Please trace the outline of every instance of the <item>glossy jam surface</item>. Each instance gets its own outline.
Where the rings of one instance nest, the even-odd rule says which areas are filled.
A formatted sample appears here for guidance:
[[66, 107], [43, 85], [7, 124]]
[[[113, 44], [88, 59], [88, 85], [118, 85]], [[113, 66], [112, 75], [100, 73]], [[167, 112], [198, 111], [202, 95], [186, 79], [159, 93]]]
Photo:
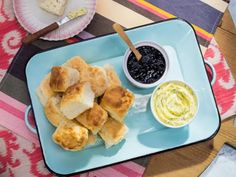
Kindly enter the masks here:
[[155, 48], [151, 46], [141, 46], [136, 49], [141, 53], [142, 57], [138, 62], [133, 52], [129, 55], [127, 63], [127, 67], [128, 71], [132, 78], [138, 82], [145, 84], [150, 84], [155, 82], [161, 78], [165, 71], [166, 67], [166, 63], [163, 55], [160, 51]]

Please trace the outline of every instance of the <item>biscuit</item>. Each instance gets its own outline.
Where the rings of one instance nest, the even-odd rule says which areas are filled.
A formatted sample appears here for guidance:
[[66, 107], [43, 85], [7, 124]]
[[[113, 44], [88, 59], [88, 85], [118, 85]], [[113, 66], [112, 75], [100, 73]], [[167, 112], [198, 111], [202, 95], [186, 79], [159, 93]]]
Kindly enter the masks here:
[[90, 67], [85, 61], [82, 57], [78, 56], [74, 56], [76, 57], [73, 57], [70, 59], [65, 63], [64, 62], [64, 66], [66, 66], [76, 69], [80, 74], [80, 80], [81, 82], [86, 81], [87, 81], [87, 78], [89, 78], [88, 68]]
[[110, 116], [120, 122], [122, 122], [124, 119], [130, 108], [133, 104], [134, 100], [134, 95], [126, 89], [122, 87], [117, 85], [113, 85], [106, 90], [101, 100], [101, 101], [100, 105], [108, 112]]
[[91, 84], [92, 90], [94, 91], [95, 95], [95, 97], [101, 96], [103, 93], [104, 95], [104, 93], [108, 86], [108, 82], [105, 70], [103, 68], [95, 66], [88, 68], [89, 78], [85, 78], [84, 81], [89, 81]]
[[86, 63], [84, 59], [78, 56], [77, 56], [68, 60], [64, 65], [67, 66], [71, 67], [78, 70], [80, 74], [80, 82], [90, 82], [91, 84], [92, 90], [94, 91], [95, 95], [95, 97], [101, 96], [105, 91], [108, 86], [108, 81], [107, 77], [106, 72], [102, 67], [95, 66], [91, 66]]
[[112, 147], [111, 146], [119, 143], [125, 136], [128, 131], [128, 127], [123, 123], [119, 122], [114, 119], [109, 117], [107, 121], [99, 132], [99, 134], [101, 137], [105, 142], [105, 144], [106, 148]]
[[121, 87], [121, 82], [118, 75], [117, 74], [112, 65], [108, 64], [104, 65], [103, 67], [105, 70], [108, 80], [108, 87], [114, 85], [120, 85]]
[[90, 132], [89, 131], [88, 138], [87, 145], [92, 145], [96, 144], [97, 140], [97, 136], [93, 134]]
[[50, 97], [54, 96], [56, 93], [52, 91], [52, 90], [49, 83], [50, 83], [50, 79], [51, 75], [50, 73], [48, 74], [47, 74], [41, 82], [39, 86], [36, 91], [37, 96], [38, 96], [40, 101], [43, 106], [45, 106], [45, 105]]
[[66, 89], [70, 86], [76, 84], [79, 80], [79, 72], [75, 69], [69, 67], [63, 66], [53, 66], [51, 70], [50, 85], [51, 89], [55, 92], [65, 92]]
[[77, 123], [75, 121], [71, 120], [64, 119], [59, 125], [54, 133], [53, 132], [52, 138], [55, 143], [59, 145], [66, 150], [75, 151], [77, 151], [83, 149], [86, 145], [88, 141], [88, 130]]
[[81, 82], [70, 87], [65, 91], [62, 97], [60, 104], [60, 108], [61, 112], [65, 115], [66, 118], [71, 119], [75, 118], [76, 117], [80, 114], [88, 109], [93, 107], [93, 103], [95, 95], [91, 88], [91, 86], [89, 82]]
[[65, 117], [61, 111], [60, 112], [60, 107], [59, 107], [61, 99], [61, 97], [59, 96], [54, 96], [50, 98], [47, 102], [44, 108], [45, 114], [49, 122], [56, 127], [58, 127], [60, 123], [64, 118], [65, 120]]
[[107, 120], [107, 118], [108, 116], [106, 111], [100, 106], [96, 103], [94, 103], [94, 106], [88, 110], [81, 114], [77, 117], [76, 116], [76, 120], [80, 123], [85, 127], [89, 129], [93, 134], [97, 134], [97, 133], [102, 127]]

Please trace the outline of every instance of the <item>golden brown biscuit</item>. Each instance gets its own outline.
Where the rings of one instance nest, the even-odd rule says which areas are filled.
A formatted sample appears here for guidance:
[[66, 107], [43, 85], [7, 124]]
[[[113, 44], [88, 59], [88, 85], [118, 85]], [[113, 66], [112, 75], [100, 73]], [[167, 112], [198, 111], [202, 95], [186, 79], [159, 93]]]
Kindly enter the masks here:
[[100, 106], [96, 103], [94, 101], [94, 106], [88, 110], [81, 114], [77, 117], [76, 118], [77, 121], [90, 130], [93, 134], [97, 134], [97, 133], [102, 127], [107, 120], [107, 118], [108, 116], [106, 111]]
[[51, 70], [50, 85], [51, 89], [55, 92], [65, 92], [66, 89], [70, 86], [76, 84], [79, 80], [79, 72], [75, 69], [65, 66], [53, 66]]
[[134, 95], [126, 89], [122, 87], [117, 85], [113, 85], [106, 90], [103, 97], [102, 97], [100, 105], [108, 112], [110, 116], [120, 122], [122, 122], [128, 112], [134, 101]]
[[100, 67], [92, 66], [87, 64], [84, 59], [78, 56], [77, 56], [68, 60], [64, 65], [67, 66], [71, 67], [78, 70], [80, 74], [80, 82], [90, 82], [93, 90], [95, 94], [95, 97], [101, 96], [105, 91], [108, 86], [108, 82], [106, 73], [104, 69]]
[[89, 78], [85, 78], [84, 81], [89, 81], [91, 84], [93, 90], [95, 94], [95, 97], [101, 96], [103, 93], [104, 95], [104, 93], [108, 86], [108, 82], [105, 70], [103, 68], [99, 67], [98, 67], [92, 66], [94, 67], [89, 67], [88, 71], [89, 75]]
[[115, 120], [115, 119], [109, 117], [107, 121], [99, 132], [99, 134], [101, 137], [105, 142], [105, 144], [106, 148], [112, 147], [111, 146], [119, 143], [124, 137], [128, 131], [128, 127], [124, 124]]
[[93, 107], [94, 97], [95, 97], [94, 93], [91, 88], [91, 84], [88, 82], [82, 82], [69, 87], [63, 95], [60, 104], [60, 108], [61, 112], [65, 115], [66, 118], [71, 119], [75, 118], [76, 117], [80, 114], [88, 109]]
[[61, 99], [61, 97], [59, 96], [54, 96], [50, 98], [47, 102], [44, 108], [45, 114], [49, 122], [56, 127], [58, 127], [60, 123], [64, 118], [65, 120], [65, 117], [61, 111], [60, 112], [60, 107], [59, 107]]
[[87, 78], [89, 78], [88, 68], [90, 67], [85, 61], [82, 57], [78, 56], [74, 56], [76, 57], [73, 57], [67, 61], [64, 65], [70, 67], [74, 68], [75, 69], [78, 71], [79, 71], [80, 75], [80, 80], [81, 82], [86, 81], [87, 81]]
[[89, 133], [88, 138], [87, 145], [92, 145], [96, 144], [97, 138], [98, 137], [90, 132]]
[[59, 125], [54, 133], [53, 133], [52, 137], [54, 142], [58, 144], [63, 148], [67, 150], [73, 151], [77, 151], [83, 149], [86, 145], [88, 141], [88, 130], [80, 125], [76, 122], [72, 120], [70, 120], [64, 119]]
[[45, 105], [50, 97], [54, 96], [56, 93], [52, 91], [52, 90], [49, 83], [50, 83], [50, 79], [51, 75], [50, 73], [48, 74], [47, 74], [43, 80], [41, 82], [39, 86], [36, 91], [37, 96], [38, 96], [40, 101], [43, 106], [45, 106]]
[[108, 87], [114, 85], [120, 85], [121, 87], [121, 82], [118, 75], [117, 74], [112, 65], [108, 64], [106, 64], [105, 66], [104, 64], [104, 69], [105, 69], [108, 80]]

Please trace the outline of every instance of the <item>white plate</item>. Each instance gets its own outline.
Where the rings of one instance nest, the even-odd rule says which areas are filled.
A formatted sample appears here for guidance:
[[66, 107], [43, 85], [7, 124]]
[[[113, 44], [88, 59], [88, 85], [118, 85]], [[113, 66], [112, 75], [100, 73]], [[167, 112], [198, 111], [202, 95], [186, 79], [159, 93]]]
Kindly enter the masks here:
[[42, 39], [49, 40], [53, 41], [66, 39], [72, 37], [77, 34], [84, 30], [91, 21], [95, 13], [96, 9], [96, 0], [69, 0], [65, 9], [64, 15], [62, 16], [57, 16], [52, 14], [45, 11], [39, 7], [39, 0], [13, 0], [13, 5], [15, 13], [16, 16], [19, 22], [28, 32], [33, 33], [64, 17], [69, 11], [74, 10], [78, 8], [84, 7], [87, 8], [88, 12], [86, 15], [77, 18], [61, 26], [56, 30], [53, 31], [49, 33], [43, 37], [41, 37]]

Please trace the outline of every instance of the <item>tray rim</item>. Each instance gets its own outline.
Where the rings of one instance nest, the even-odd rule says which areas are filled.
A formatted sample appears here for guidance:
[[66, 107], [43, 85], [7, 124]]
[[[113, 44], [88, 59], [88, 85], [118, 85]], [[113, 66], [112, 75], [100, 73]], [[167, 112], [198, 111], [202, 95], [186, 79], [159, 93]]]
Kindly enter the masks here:
[[[216, 99], [214, 95], [213, 89], [211, 84], [209, 80], [208, 79], [208, 83], [210, 86], [218, 116], [218, 126], [215, 131], [215, 132], [211, 134], [208, 138], [202, 139], [198, 141], [183, 145], [180, 146], [167, 149], [152, 153], [147, 154], [132, 158], [117, 162], [112, 163], [110, 164], [97, 167], [77, 172], [74, 172], [66, 174], [61, 174], [56, 172], [50, 168], [46, 162], [42, 148], [41, 141], [38, 132], [38, 126], [36, 121], [35, 120], [35, 125], [37, 132], [38, 139], [40, 144], [40, 147], [44, 163], [48, 170], [54, 174], [60, 176], [68, 176], [75, 175], [88, 172], [90, 171], [99, 169], [113, 165], [126, 162], [128, 161], [146, 157], [152, 155], [173, 150], [203, 142], [210, 140], [216, 136], [216, 135], [219, 131], [221, 126], [221, 122], [219, 110], [217, 106]], [[167, 19], [139, 26], [127, 29], [124, 31], [129, 31], [137, 28], [154, 25], [154, 24], [158, 24], [163, 22], [172, 21], [178, 20], [183, 22], [190, 26], [194, 33], [198, 48], [201, 54], [201, 57], [203, 65], [205, 66], [203, 54], [202, 54], [199, 42], [198, 41], [197, 35], [195, 30], [191, 23], [184, 19], [180, 18], [169, 18], [171, 19]], [[102, 37], [111, 35], [116, 33], [117, 32], [113, 32], [109, 33], [97, 36], [74, 43], [59, 47], [53, 47], [48, 50], [44, 50], [37, 53], [32, 56], [28, 61], [25, 68], [25, 77], [26, 75], [26, 69], [30, 60], [36, 55], [56, 49], [65, 47], [79, 43], [83, 43], [84, 42]], [[33, 108], [31, 96], [29, 90], [27, 79], [26, 80], [26, 84], [28, 93], [30, 98], [30, 102], [32, 106], [32, 112], [35, 117], [34, 111], [34, 108]], [[204, 67], [205, 73], [207, 73], [206, 67]]]

